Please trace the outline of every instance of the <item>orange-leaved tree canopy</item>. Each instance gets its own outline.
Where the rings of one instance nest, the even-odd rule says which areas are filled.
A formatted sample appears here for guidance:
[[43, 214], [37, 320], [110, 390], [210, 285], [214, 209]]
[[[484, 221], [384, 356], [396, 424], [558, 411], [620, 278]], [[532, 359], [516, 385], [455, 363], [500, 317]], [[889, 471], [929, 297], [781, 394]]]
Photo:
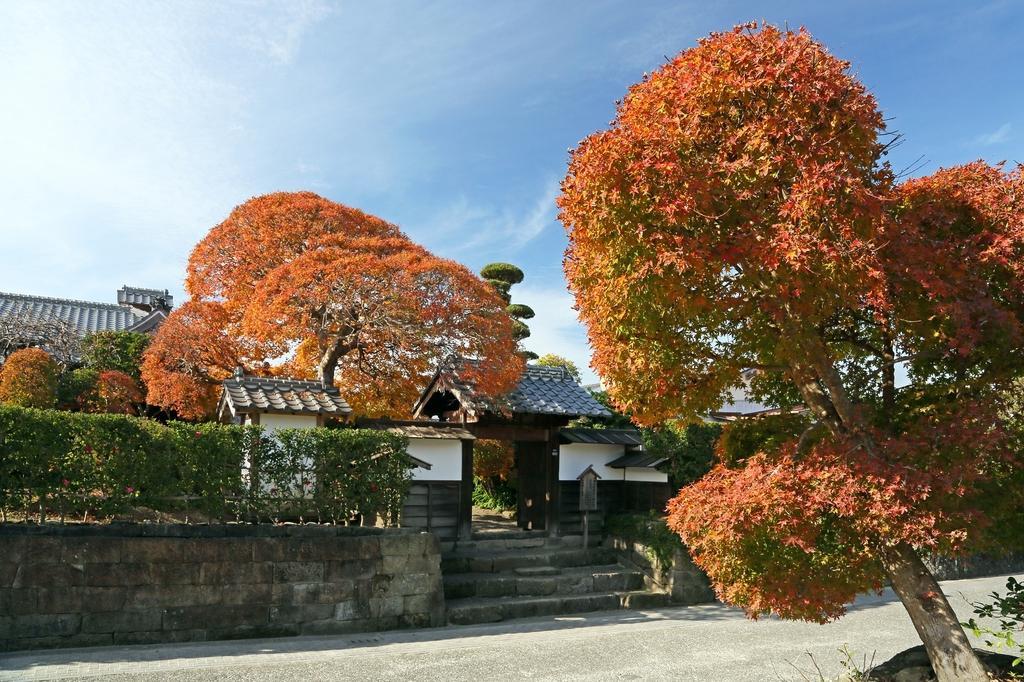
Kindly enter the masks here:
[[[799, 438], [730, 467], [722, 466], [679, 495], [669, 517], [724, 598], [756, 614], [770, 612], [817, 621], [836, 617], [855, 594], [889, 579], [910, 613], [940, 679], [983, 679], [980, 665], [940, 589], [917, 554], [922, 548], [953, 551], [976, 537], [987, 515], [977, 498], [1010, 458], [996, 421], [998, 390], [1022, 369], [1024, 212], [1021, 172], [976, 163], [899, 184], [885, 163], [884, 122], [874, 99], [839, 60], [805, 33], [751, 24], [701, 40], [629, 90], [610, 129], [590, 136], [574, 151], [559, 203], [570, 241], [564, 267], [594, 351], [593, 362], [616, 404], [646, 424], [715, 411], [754, 369], [753, 390], [779, 404], [803, 403], [815, 421]], [[896, 369], [905, 365], [911, 386], [896, 390]]]
[[452, 355], [487, 360], [474, 365], [474, 382], [488, 395], [512, 389], [522, 369], [505, 304], [494, 290], [460, 264], [434, 256], [388, 222], [308, 192], [270, 194], [252, 199], [235, 209], [196, 246], [190, 258], [186, 286], [194, 305], [215, 306], [218, 318], [202, 336], [225, 354], [214, 363], [197, 362], [186, 368], [177, 358], [180, 342], [192, 343], [181, 330], [166, 333], [181, 340], [162, 343], [167, 320], [146, 359], [152, 375], [165, 378], [166, 396], [158, 404], [177, 409], [183, 395], [193, 404], [209, 406], [218, 382], [239, 362], [250, 370], [313, 378], [338, 386], [357, 412], [364, 415], [407, 415], [427, 374]]
[[40, 348], [31, 347], [18, 350], [11, 354], [0, 368], [0, 402], [7, 402], [25, 407], [44, 408], [52, 408], [55, 403], [60, 368], [51, 355]]

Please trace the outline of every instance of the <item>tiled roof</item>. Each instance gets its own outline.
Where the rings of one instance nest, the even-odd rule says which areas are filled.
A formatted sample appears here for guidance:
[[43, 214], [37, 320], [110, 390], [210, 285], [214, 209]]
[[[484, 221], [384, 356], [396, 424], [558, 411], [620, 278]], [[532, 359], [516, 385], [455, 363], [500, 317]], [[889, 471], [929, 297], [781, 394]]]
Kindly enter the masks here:
[[438, 422], [424, 421], [420, 422], [377, 420], [359, 421], [358, 427], [380, 430], [384, 430], [411, 438], [424, 439], [444, 439], [475, 440], [476, 438], [471, 432], [464, 428], [444, 422]]
[[559, 430], [560, 439], [564, 442], [590, 444], [612, 444], [636, 447], [643, 444], [640, 432], [634, 429], [610, 429], [576, 428], [566, 427]]
[[611, 417], [611, 413], [574, 379], [564, 368], [527, 365], [523, 374], [515, 390], [504, 397], [514, 413], [543, 414], [574, 416]]
[[351, 408], [341, 396], [336, 387], [325, 387], [318, 382], [312, 381], [244, 376], [230, 378], [223, 382], [222, 402], [230, 408], [232, 413], [268, 412], [286, 414], [298, 414], [336, 416], [344, 416], [351, 413]]
[[83, 301], [16, 294], [0, 292], [0, 316], [24, 315], [36, 320], [62, 320], [83, 335], [100, 331], [120, 331], [129, 330], [145, 316], [126, 306]]
[[662, 455], [658, 455], [643, 451], [635, 451], [633, 452], [628, 452], [624, 455], [606, 464], [606, 466], [613, 468], [655, 468], [669, 459]]
[[543, 415], [608, 417], [612, 414], [574, 379], [564, 368], [533, 365], [527, 365], [515, 389], [507, 394], [495, 400], [475, 395], [474, 387], [459, 378], [459, 366], [472, 362], [465, 359], [451, 362], [436, 373], [431, 383], [418, 400], [414, 410], [419, 415], [433, 394], [449, 391], [457, 396], [461, 404], [475, 412], [510, 410], [514, 413]]
[[117, 299], [119, 304], [129, 306], [138, 306], [146, 308], [152, 308], [157, 307], [169, 309], [173, 303], [173, 298], [167, 290], [150, 289], [137, 287], [133, 287], [125, 285], [117, 293]]

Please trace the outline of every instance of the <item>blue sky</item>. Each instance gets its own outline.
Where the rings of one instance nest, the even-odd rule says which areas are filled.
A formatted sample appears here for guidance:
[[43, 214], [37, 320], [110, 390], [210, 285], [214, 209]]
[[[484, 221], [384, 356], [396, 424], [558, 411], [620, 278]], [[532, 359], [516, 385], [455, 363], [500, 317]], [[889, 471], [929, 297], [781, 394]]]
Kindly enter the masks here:
[[233, 2], [10, 2], [0, 3], [0, 232], [0, 290], [107, 301], [122, 284], [168, 288], [179, 297], [188, 252], [207, 230], [247, 197], [275, 190], [309, 189], [396, 222], [417, 241], [474, 269], [494, 259], [518, 263], [528, 275], [513, 297], [536, 308], [532, 350], [561, 353], [585, 367], [590, 355], [560, 271], [565, 233], [556, 219], [554, 201], [571, 146], [612, 119], [615, 102], [632, 82], [705, 34], [753, 19], [806, 27], [835, 53], [850, 62], [906, 141], [891, 157], [898, 169], [922, 159], [920, 173], [973, 159], [1024, 161], [1024, 2], [655, 2], [583, 0], [572, 2]]

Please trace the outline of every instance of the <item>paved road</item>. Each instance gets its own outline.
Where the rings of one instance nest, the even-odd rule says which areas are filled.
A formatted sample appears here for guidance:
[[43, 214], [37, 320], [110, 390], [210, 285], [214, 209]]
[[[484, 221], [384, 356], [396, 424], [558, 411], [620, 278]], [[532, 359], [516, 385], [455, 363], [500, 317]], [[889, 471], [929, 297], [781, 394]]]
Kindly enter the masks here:
[[[117, 680], [244, 680], [248, 681], [329, 680], [471, 680], [497, 679], [620, 680], [663, 679], [713, 681], [820, 680], [815, 664], [827, 680], [841, 672], [839, 647], [847, 644], [859, 663], [874, 656], [877, 662], [919, 642], [903, 609], [890, 591], [878, 597], [864, 597], [840, 621], [824, 626], [767, 619], [752, 623], [735, 610], [718, 605], [672, 608], [641, 612], [610, 612], [569, 617], [532, 619], [500, 624], [336, 637], [295, 638], [19, 653], [0, 657], [0, 680], [35, 680], [105, 678]], [[1005, 577], [944, 582], [944, 590], [962, 617], [969, 613], [964, 597], [974, 599], [1005, 586]]]

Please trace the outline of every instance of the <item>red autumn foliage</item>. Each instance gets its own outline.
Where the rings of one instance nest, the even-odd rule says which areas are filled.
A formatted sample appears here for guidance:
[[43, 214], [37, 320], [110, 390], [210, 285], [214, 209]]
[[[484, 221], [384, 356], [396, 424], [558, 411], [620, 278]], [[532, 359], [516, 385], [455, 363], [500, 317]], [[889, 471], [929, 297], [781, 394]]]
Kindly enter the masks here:
[[757, 454], [735, 468], [719, 464], [707, 476], [682, 490], [669, 504], [669, 526], [685, 538], [694, 561], [715, 578], [715, 589], [723, 601], [742, 606], [751, 617], [772, 613], [788, 618], [824, 622], [844, 614], [846, 605], [867, 589], [880, 589], [886, 576], [878, 557], [881, 545], [904, 543], [942, 553], [956, 552], [985, 530], [986, 515], [980, 513], [978, 483], [1013, 459], [987, 405], [958, 405], [954, 414], [931, 414], [920, 418], [897, 438], [875, 429], [873, 436], [886, 457], [850, 456], [859, 450], [855, 442], [826, 439], [807, 452], [799, 453], [794, 439], [771, 451]]
[[[218, 317], [203, 334], [234, 346], [225, 355], [253, 370], [315, 378], [339, 385], [349, 403], [362, 415], [406, 415], [425, 375], [452, 354], [487, 360], [474, 366], [475, 376], [469, 377], [483, 394], [496, 395], [512, 388], [522, 370], [522, 360], [516, 356], [511, 322], [497, 293], [463, 266], [430, 254], [390, 223], [308, 192], [267, 194], [240, 205], [196, 246], [189, 260], [187, 288], [195, 302], [218, 307]], [[166, 407], [187, 407], [194, 416], [216, 391], [215, 382], [228, 371], [224, 366], [213, 372], [180, 371], [177, 352], [160, 354], [162, 328], [146, 360], [153, 372], [177, 377], [162, 394], [150, 393], [150, 401]], [[192, 403], [183, 406], [183, 395]]]
[[[753, 383], [783, 404], [798, 397], [818, 424], [775, 452], [756, 455], [736, 469], [719, 468], [675, 499], [670, 518], [723, 597], [755, 614], [769, 612], [816, 621], [836, 617], [851, 596], [889, 578], [921, 633], [940, 679], [981, 679], [980, 666], [946, 601], [922, 603], [921, 592], [941, 593], [916, 553], [922, 549], [956, 550], [977, 537], [999, 505], [978, 503], [985, 488], [1014, 465], [999, 432], [996, 395], [1024, 368], [1024, 285], [1024, 197], [1022, 173], [978, 162], [898, 184], [884, 161], [884, 122], [873, 98], [840, 61], [807, 34], [750, 25], [704, 39], [631, 88], [610, 128], [586, 138], [573, 153], [559, 205], [570, 238], [564, 268], [594, 350], [593, 363], [616, 405], [642, 424], [705, 414], [727, 402], [731, 388], [746, 385], [745, 370], [757, 370]], [[894, 374], [905, 362], [912, 385], [898, 392]]]
[[26, 348], [13, 352], [0, 367], [0, 401], [27, 407], [44, 408], [51, 408], [55, 405], [59, 367], [50, 354], [40, 348]]
[[145, 397], [141, 388], [136, 380], [126, 373], [116, 370], [106, 370], [99, 374], [96, 390], [98, 411], [107, 413], [128, 414], [136, 414], [138, 405], [144, 402]]

